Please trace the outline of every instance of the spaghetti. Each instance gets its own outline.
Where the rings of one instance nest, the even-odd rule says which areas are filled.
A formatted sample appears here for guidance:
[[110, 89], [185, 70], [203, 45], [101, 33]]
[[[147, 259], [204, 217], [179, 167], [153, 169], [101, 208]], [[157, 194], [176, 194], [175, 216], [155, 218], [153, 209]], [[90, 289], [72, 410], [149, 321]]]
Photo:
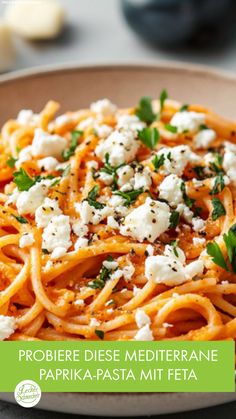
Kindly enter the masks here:
[[225, 120], [207, 109], [196, 105], [184, 105], [168, 99], [167, 92], [163, 91], [159, 100], [152, 101], [147, 97], [142, 98], [136, 108], [120, 110], [107, 99], [94, 102], [89, 109], [72, 112], [56, 117], [59, 105], [51, 100], [39, 115], [27, 110], [21, 111], [16, 119], [8, 121], [2, 128], [0, 139], [0, 329], [0, 339], [21, 340], [215, 340], [236, 338], [236, 234], [235, 211], [236, 159], [236, 123]]

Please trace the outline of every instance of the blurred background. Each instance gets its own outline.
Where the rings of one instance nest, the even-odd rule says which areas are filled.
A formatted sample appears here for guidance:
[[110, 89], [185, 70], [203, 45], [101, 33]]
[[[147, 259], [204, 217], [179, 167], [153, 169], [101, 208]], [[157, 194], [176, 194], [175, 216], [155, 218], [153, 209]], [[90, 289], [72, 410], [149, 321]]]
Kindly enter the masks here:
[[122, 63], [154, 63], [160, 60], [174, 60], [185, 61], [218, 67], [236, 72], [236, 0], [231, 0], [0, 0], [0, 73], [44, 65], [67, 63], [89, 64]]

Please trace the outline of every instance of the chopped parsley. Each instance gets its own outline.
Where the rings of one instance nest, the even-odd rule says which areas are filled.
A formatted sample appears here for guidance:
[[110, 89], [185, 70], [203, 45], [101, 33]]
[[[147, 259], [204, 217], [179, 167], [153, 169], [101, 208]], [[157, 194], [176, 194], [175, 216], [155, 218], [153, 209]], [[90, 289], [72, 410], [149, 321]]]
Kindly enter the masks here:
[[152, 106], [152, 102], [150, 97], [145, 96], [140, 99], [138, 107], [136, 109], [135, 113], [138, 118], [142, 121], [147, 122], [145, 123], [150, 124], [155, 121], [157, 116], [154, 112]]
[[220, 217], [226, 214], [226, 211], [224, 206], [220, 200], [221, 199], [214, 197], [216, 198], [213, 198], [211, 202], [212, 202], [213, 207], [212, 216], [212, 220], [214, 221], [218, 219]]
[[207, 254], [212, 257], [212, 259], [214, 263], [227, 271], [229, 271], [228, 267], [225, 261], [224, 256], [218, 244], [219, 243], [214, 242], [208, 243], [207, 246]]
[[27, 191], [36, 183], [35, 179], [32, 179], [23, 168], [20, 168], [20, 170], [16, 172], [13, 173], [13, 176], [15, 184], [16, 184], [19, 191]]
[[215, 179], [213, 187], [210, 193], [210, 195], [216, 195], [223, 191], [224, 187], [225, 187], [224, 176], [221, 172], [220, 174], [215, 177]]
[[[103, 265], [98, 276], [97, 277], [94, 281], [88, 283], [88, 286], [93, 289], [103, 289], [105, 285], [106, 282], [110, 279], [112, 272], [112, 270], [107, 268]], [[108, 256], [107, 259], [107, 261], [112, 261], [114, 260], [112, 256]]]
[[71, 165], [69, 163], [64, 169], [60, 169], [59, 172], [60, 172], [62, 177], [65, 177], [69, 175], [71, 169]]
[[153, 150], [160, 140], [160, 136], [159, 132], [157, 128], [147, 127], [140, 131], [138, 133], [139, 138], [143, 144], [147, 147]]
[[88, 194], [87, 199], [86, 197], [85, 201], [88, 201], [89, 205], [94, 207], [96, 209], [100, 209], [104, 208], [105, 205], [101, 203], [96, 200], [99, 190], [99, 186], [97, 185], [95, 185]]
[[154, 169], [156, 172], [161, 168], [159, 167], [163, 166], [165, 159], [165, 155], [163, 154], [159, 155], [155, 155], [153, 159], [152, 158], [152, 163], [154, 167]]
[[22, 224], [28, 224], [28, 220], [25, 218], [24, 217], [12, 214], [12, 215], [16, 220]]
[[205, 168], [204, 166], [196, 165], [198, 166], [194, 166], [193, 169], [193, 170], [196, 174], [197, 179], [200, 180], [204, 179], [205, 178], [205, 174], [204, 172]]
[[15, 164], [18, 159], [13, 158], [15, 157], [10, 156], [6, 162], [6, 163], [10, 168], [14, 168], [15, 166]]
[[227, 258], [231, 265], [231, 270], [229, 268], [226, 260], [222, 251], [220, 247], [216, 241], [207, 244], [207, 253], [211, 256], [214, 263], [229, 272], [231, 271], [234, 273], [236, 273], [236, 224], [235, 224], [229, 229], [228, 234], [223, 234], [223, 239], [226, 247], [227, 253]]
[[194, 199], [189, 198], [186, 192], [186, 187], [184, 181], [181, 184], [181, 188], [180, 186], [182, 193], [183, 199], [186, 205], [187, 206], [191, 209], [195, 201]]
[[203, 131], [204, 130], [209, 129], [207, 125], [203, 124], [201, 124], [199, 128], [199, 131]]
[[168, 97], [168, 94], [166, 90], [165, 89], [161, 91], [163, 92], [161, 92], [159, 100], [160, 100], [160, 114], [161, 114], [164, 108], [164, 106], [165, 102]]
[[173, 211], [170, 216], [170, 221], [169, 228], [175, 229], [179, 223], [180, 217], [180, 215], [178, 211]]
[[189, 105], [188, 104], [184, 104], [180, 109], [179, 111], [181, 112], [188, 111]]
[[95, 333], [102, 341], [104, 338], [104, 331], [96, 329], [95, 332]]
[[170, 124], [165, 124], [165, 129], [170, 132], [173, 133], [177, 133], [177, 127]]
[[61, 155], [65, 161], [69, 160], [71, 156], [75, 153], [76, 148], [78, 144], [78, 139], [83, 135], [83, 131], [75, 130], [71, 132], [71, 140], [69, 148], [64, 149]]
[[115, 195], [121, 196], [125, 201], [124, 204], [125, 206], [129, 206], [135, 202], [138, 196], [142, 193], [143, 193], [143, 188], [139, 188], [141, 189], [133, 190], [126, 192], [119, 191], [115, 192]]
[[171, 242], [170, 241], [170, 246], [172, 246], [174, 255], [178, 258], [179, 256], [177, 249], [178, 242], [179, 241], [175, 240]]
[[113, 180], [111, 185], [111, 189], [113, 190], [117, 189], [118, 185], [117, 174], [118, 169], [126, 165], [123, 163], [117, 166], [111, 166], [111, 164], [109, 162], [109, 155], [107, 152], [105, 155], [105, 163], [103, 167], [103, 168], [100, 169], [100, 172], [102, 172], [112, 176]]

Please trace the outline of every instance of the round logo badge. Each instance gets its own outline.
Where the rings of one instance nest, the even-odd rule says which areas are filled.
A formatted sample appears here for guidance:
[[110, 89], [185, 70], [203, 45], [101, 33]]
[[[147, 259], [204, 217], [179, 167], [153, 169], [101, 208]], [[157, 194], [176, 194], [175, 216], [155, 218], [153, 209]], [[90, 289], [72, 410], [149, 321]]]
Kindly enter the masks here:
[[41, 390], [38, 384], [35, 382], [31, 380], [24, 380], [17, 384], [14, 394], [16, 402], [21, 406], [26, 408], [30, 408], [36, 406], [39, 402], [41, 398]]

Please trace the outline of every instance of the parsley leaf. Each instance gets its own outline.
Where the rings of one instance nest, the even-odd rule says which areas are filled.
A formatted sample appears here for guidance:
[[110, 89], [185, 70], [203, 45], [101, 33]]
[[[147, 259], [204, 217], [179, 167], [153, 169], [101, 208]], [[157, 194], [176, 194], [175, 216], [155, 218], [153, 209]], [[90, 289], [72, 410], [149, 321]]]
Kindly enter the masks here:
[[229, 271], [228, 267], [225, 261], [224, 256], [217, 242], [213, 241], [215, 242], [208, 243], [207, 246], [207, 254], [212, 257], [212, 259], [214, 263], [227, 271]]
[[198, 180], [199, 179], [204, 179], [205, 175], [204, 171], [205, 169], [205, 167], [203, 166], [197, 165], [199, 166], [194, 166], [193, 169], [196, 174]]
[[20, 168], [20, 170], [16, 172], [13, 173], [13, 175], [14, 181], [17, 186], [19, 191], [27, 191], [35, 184], [35, 180], [30, 177], [23, 168]]
[[174, 126], [170, 124], [165, 124], [165, 129], [170, 132], [173, 133], [177, 133], [177, 127]]
[[141, 189], [133, 190], [126, 192], [119, 191], [115, 192], [115, 195], [121, 196], [125, 201], [124, 205], [126, 206], [130, 206], [131, 204], [135, 203], [136, 200], [138, 196], [142, 193], [143, 193], [143, 188], [139, 188]]
[[71, 140], [69, 148], [66, 148], [66, 149], [62, 151], [62, 156], [65, 161], [70, 159], [70, 158], [75, 152], [76, 148], [78, 144], [78, 139], [83, 135], [83, 131], [75, 130], [71, 132]]
[[65, 177], [69, 175], [71, 169], [71, 165], [69, 163], [64, 169], [60, 169], [59, 172], [60, 172], [62, 177]]
[[150, 124], [154, 121], [155, 121], [157, 116], [153, 111], [151, 98], [146, 96], [144, 97], [142, 97], [139, 102], [139, 106], [136, 109], [135, 113], [141, 121], [147, 122], [145, 123]]
[[100, 169], [100, 172], [106, 173], [112, 176], [113, 180], [111, 187], [112, 190], [117, 189], [118, 182], [117, 177], [117, 173], [118, 169], [126, 165], [123, 163], [117, 166], [111, 166], [109, 162], [109, 155], [107, 152], [105, 155], [105, 163], [103, 167], [103, 168]]
[[199, 127], [199, 130], [202, 131], [208, 129], [209, 129], [207, 125], [203, 124], [202, 123]]
[[183, 199], [186, 205], [191, 209], [195, 201], [195, 200], [188, 197], [186, 191], [186, 187], [184, 182], [182, 182], [181, 185], [180, 189], [181, 189], [183, 197]]
[[228, 233], [228, 235], [226, 234], [224, 234], [223, 238], [225, 243], [228, 255], [229, 260], [231, 264], [233, 272], [236, 273], [236, 236], [232, 229], [233, 228], [231, 228]]
[[94, 207], [96, 209], [100, 209], [104, 208], [105, 205], [97, 201], [96, 202], [96, 198], [98, 194], [99, 190], [99, 186], [97, 185], [95, 185], [88, 194], [87, 199], [86, 197], [85, 201], [88, 201], [89, 205]]
[[95, 332], [95, 333], [102, 341], [104, 338], [104, 331], [96, 329]]
[[159, 155], [155, 155], [151, 162], [152, 162], [153, 166], [154, 166], [154, 170], [157, 172], [161, 166], [163, 166], [165, 159], [165, 155], [163, 154]]
[[142, 143], [147, 147], [153, 150], [160, 140], [160, 135], [158, 130], [157, 129], [157, 128], [146, 127], [141, 131], [138, 132], [138, 136]]
[[218, 219], [220, 217], [226, 214], [226, 211], [224, 206], [220, 200], [219, 198], [213, 198], [211, 202], [212, 202], [213, 207], [212, 216], [212, 220], [214, 221]]
[[184, 104], [179, 110], [181, 112], [188, 111], [189, 105], [188, 104]]
[[12, 215], [16, 220], [22, 224], [28, 224], [28, 220], [21, 216], [17, 216], [13, 214]]
[[218, 175], [215, 178], [214, 184], [212, 189], [210, 193], [210, 195], [216, 195], [223, 191], [223, 190], [225, 186], [224, 177], [222, 173]]
[[159, 100], [160, 100], [160, 114], [163, 110], [165, 102], [168, 97], [168, 94], [166, 90], [164, 90], [166, 89], [162, 90], [162, 92], [161, 92]]
[[15, 166], [15, 164], [18, 159], [13, 158], [15, 157], [10, 156], [6, 162], [6, 163], [10, 168], [14, 168]]
[[174, 241], [170, 242], [170, 246], [172, 246], [174, 255], [178, 258], [179, 256], [177, 249], [178, 244], [177, 240], [172, 240]]
[[170, 216], [170, 221], [169, 228], [171, 228], [175, 229], [179, 223], [180, 217], [180, 215], [178, 211], [173, 211]]
[[[88, 283], [88, 286], [93, 289], [103, 289], [105, 285], [105, 283], [109, 280], [112, 273], [112, 270], [107, 268], [103, 265], [97, 278], [93, 281]], [[107, 259], [108, 261], [112, 261], [114, 260], [112, 256], [108, 256]]]

